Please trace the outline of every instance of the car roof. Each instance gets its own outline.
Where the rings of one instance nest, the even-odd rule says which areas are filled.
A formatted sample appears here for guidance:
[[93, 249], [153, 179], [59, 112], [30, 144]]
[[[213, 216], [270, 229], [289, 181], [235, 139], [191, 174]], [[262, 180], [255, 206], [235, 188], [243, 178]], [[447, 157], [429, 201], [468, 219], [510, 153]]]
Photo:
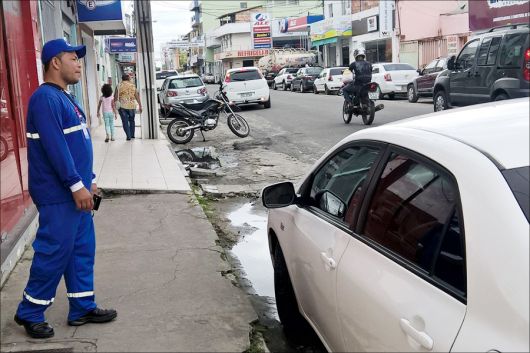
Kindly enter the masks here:
[[[377, 136], [377, 130], [400, 128], [416, 129], [418, 132], [425, 131], [438, 134], [465, 144], [481, 152], [501, 169], [509, 169], [528, 166], [530, 161], [529, 142], [529, 110], [530, 106], [528, 98], [517, 99], [488, 103], [414, 117], [374, 128], [365, 130], [372, 138]], [[352, 140], [356, 139], [355, 134], [351, 134]]]
[[253, 70], [258, 71], [260, 70], [256, 67], [252, 66], [253, 67], [247, 67], [235, 68], [227, 70], [227, 73], [242, 71], [249, 71]]
[[180, 78], [178, 79], [185, 78], [190, 78], [194, 77], [198, 78], [200, 77], [196, 74], [182, 74], [180, 75], [176, 75], [167, 77], [166, 79], [171, 79]]

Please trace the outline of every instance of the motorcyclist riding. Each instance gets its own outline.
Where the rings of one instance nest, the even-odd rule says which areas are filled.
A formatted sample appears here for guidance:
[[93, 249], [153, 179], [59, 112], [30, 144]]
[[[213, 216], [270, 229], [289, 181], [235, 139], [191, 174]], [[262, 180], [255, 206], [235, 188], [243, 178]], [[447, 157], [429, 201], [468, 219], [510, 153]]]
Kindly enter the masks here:
[[355, 61], [349, 65], [349, 70], [354, 73], [354, 80], [347, 85], [343, 90], [345, 99], [348, 99], [350, 102], [355, 103], [353, 100], [355, 96], [359, 97], [360, 90], [363, 86], [372, 81], [372, 65], [364, 59], [366, 58], [364, 49], [356, 50], [355, 57]]

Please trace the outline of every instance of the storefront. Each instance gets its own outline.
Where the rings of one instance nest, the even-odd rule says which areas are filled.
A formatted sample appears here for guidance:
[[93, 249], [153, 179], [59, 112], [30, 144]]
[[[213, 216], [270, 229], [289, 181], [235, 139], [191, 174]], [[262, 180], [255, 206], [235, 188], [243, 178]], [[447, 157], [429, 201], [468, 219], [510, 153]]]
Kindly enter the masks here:
[[40, 33], [34, 23], [38, 16], [37, 3], [28, 1], [2, 1], [0, 5], [0, 91], [1, 106], [0, 127], [0, 219], [2, 271], [2, 284], [17, 261], [28, 239], [33, 236], [31, 229], [35, 230], [36, 218], [36, 209], [33, 205], [28, 192], [28, 176], [26, 144], [26, 116], [29, 97], [38, 86], [39, 82], [37, 70], [41, 67], [40, 62]]
[[221, 71], [219, 74], [223, 78], [227, 70], [234, 68], [257, 66], [259, 59], [266, 55], [268, 55], [271, 49], [249, 49], [251, 50], [246, 50], [228, 51], [217, 53], [213, 56], [216, 62], [222, 62]]
[[372, 63], [381, 62], [393, 62], [393, 43], [391, 35], [385, 35], [381, 34], [379, 8], [376, 7], [365, 11], [354, 14], [352, 24], [352, 47], [354, 52], [357, 49], [364, 48], [366, 55], [366, 60]]
[[352, 19], [351, 15], [346, 15], [329, 18], [316, 22], [311, 25], [311, 39], [312, 47], [318, 48], [318, 49], [323, 55], [324, 64], [326, 67], [339, 66], [348, 66], [350, 59], [350, 44], [352, 32]]

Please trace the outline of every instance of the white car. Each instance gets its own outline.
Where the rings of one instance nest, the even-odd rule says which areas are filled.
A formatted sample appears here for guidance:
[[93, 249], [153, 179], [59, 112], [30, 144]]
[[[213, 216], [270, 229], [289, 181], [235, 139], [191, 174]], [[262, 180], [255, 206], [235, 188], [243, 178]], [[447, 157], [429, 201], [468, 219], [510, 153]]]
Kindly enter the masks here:
[[178, 72], [173, 70], [174, 71], [162, 71], [156, 72], [156, 79], [155, 84], [157, 92], [159, 92], [165, 79], [171, 76], [178, 76]]
[[320, 92], [324, 92], [328, 95], [339, 91], [342, 86], [342, 74], [346, 67], [334, 67], [330, 68], [327, 68], [322, 71], [319, 76], [315, 79], [313, 93], [317, 94]]
[[300, 68], [282, 68], [278, 73], [273, 82], [272, 87], [275, 90], [279, 88], [281, 88], [285, 91], [289, 89], [292, 80], [296, 75], [296, 74], [299, 69]]
[[244, 67], [227, 70], [223, 84], [223, 90], [231, 104], [237, 105], [246, 104], [251, 104], [255, 103], [262, 104], [266, 109], [271, 107], [270, 93], [268, 85], [260, 70], [256, 67]]
[[289, 182], [267, 186], [262, 195], [264, 205], [269, 208], [268, 225], [269, 246], [273, 260], [276, 300], [279, 317], [285, 329], [294, 331], [308, 321], [329, 351], [348, 352], [368, 351], [501, 352], [529, 351], [529, 145], [529, 103], [526, 98], [452, 110], [359, 131], [343, 139], [317, 162], [301, 183], [296, 193], [293, 184]]
[[416, 77], [419, 75], [415, 68], [408, 64], [404, 63], [377, 63], [372, 65], [372, 81], [379, 84], [379, 99], [381, 99], [383, 95], [388, 95], [389, 99], [394, 99], [396, 94], [401, 94], [406, 95], [407, 93], [409, 83]]
[[159, 97], [161, 108], [165, 111], [169, 109], [171, 104], [183, 103], [188, 104], [198, 104], [207, 101], [210, 97], [204, 84], [200, 77], [196, 74], [182, 74], [184, 75], [172, 76], [166, 78], [159, 93]]

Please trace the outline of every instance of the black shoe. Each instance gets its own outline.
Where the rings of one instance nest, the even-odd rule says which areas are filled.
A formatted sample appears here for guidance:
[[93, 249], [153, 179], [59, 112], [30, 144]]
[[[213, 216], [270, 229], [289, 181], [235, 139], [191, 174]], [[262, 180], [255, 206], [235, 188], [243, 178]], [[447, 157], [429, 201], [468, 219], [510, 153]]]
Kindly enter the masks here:
[[16, 315], [14, 317], [15, 322], [19, 325], [24, 326], [25, 329], [28, 335], [33, 338], [37, 338], [41, 339], [53, 337], [54, 335], [54, 329], [46, 322], [42, 322], [34, 323], [21, 319]]
[[87, 323], [105, 323], [111, 321], [117, 317], [117, 312], [113, 309], [105, 309], [95, 308], [95, 309], [81, 317], [75, 320], [68, 321], [68, 325], [73, 326], [79, 326], [83, 325]]
[[132, 139], [130, 138], [125, 139], [128, 141]]

